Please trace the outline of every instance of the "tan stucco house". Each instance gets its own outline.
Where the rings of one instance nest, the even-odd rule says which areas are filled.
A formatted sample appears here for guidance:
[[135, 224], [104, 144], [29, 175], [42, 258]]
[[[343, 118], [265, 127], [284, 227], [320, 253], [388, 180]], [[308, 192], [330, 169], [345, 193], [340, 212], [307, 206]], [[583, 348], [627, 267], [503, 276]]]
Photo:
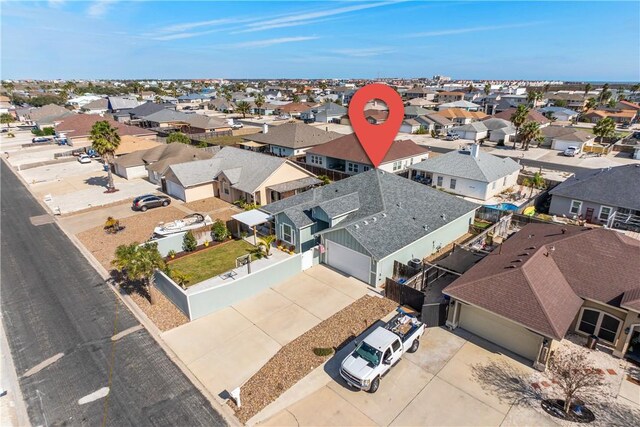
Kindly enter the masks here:
[[298, 193], [320, 183], [316, 176], [286, 159], [232, 147], [224, 147], [212, 159], [172, 165], [165, 174], [167, 193], [186, 202], [212, 197], [218, 197], [230, 203], [240, 200], [264, 205]]

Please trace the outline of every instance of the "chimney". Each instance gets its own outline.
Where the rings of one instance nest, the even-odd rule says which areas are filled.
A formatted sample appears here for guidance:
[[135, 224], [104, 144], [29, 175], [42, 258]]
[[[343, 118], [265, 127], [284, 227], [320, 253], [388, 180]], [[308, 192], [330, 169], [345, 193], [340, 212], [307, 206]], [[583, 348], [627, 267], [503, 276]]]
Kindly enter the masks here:
[[470, 148], [470, 155], [477, 159], [479, 156], [479, 144], [472, 144]]
[[269, 127], [267, 123], [264, 123], [263, 126], [263, 134], [269, 133], [268, 132], [268, 127]]

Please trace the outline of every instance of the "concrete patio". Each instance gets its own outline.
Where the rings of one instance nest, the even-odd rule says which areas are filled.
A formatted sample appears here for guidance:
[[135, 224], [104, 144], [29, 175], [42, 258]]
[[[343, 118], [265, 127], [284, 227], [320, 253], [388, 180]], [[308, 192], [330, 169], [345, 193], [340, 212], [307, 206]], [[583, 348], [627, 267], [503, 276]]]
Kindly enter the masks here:
[[162, 338], [214, 396], [218, 396], [243, 384], [256, 372], [283, 346], [354, 301], [370, 292], [370, 287], [354, 278], [343, 275], [323, 265], [318, 265], [280, 284], [232, 306], [163, 333]]

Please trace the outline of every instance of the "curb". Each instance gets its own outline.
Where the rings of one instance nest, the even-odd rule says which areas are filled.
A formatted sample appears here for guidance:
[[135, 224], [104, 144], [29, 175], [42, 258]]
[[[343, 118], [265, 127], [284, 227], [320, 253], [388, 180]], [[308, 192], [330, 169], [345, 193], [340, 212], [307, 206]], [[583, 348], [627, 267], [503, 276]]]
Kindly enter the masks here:
[[99, 275], [111, 286], [108, 286], [147, 331], [169, 358], [189, 380], [211, 405], [222, 417], [226, 421], [229, 426], [240, 426], [242, 425], [236, 417], [231, 408], [227, 405], [220, 404], [214, 397], [194, 375], [184, 363], [163, 340], [161, 336], [161, 332], [157, 327], [128, 295], [119, 292], [117, 286], [111, 285], [109, 273], [81, 243], [75, 236], [70, 233], [60, 224], [56, 215], [54, 215], [44, 202], [38, 199], [31, 191], [28, 184], [6, 160], [2, 157], [3, 167], [8, 167], [25, 187], [29, 193], [49, 214], [53, 216], [55, 223], [58, 227], [80, 252]]

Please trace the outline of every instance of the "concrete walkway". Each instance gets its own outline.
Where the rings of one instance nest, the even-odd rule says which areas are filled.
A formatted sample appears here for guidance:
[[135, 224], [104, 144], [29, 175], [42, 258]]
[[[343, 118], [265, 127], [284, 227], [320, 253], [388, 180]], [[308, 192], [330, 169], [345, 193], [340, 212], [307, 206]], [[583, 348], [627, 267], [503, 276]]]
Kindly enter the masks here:
[[208, 390], [211, 394], [220, 398], [220, 402], [225, 401], [220, 395], [243, 384], [257, 371], [283, 346], [370, 291], [370, 287], [354, 278], [343, 275], [323, 265], [318, 265], [285, 282], [232, 306], [164, 333], [162, 338]]

